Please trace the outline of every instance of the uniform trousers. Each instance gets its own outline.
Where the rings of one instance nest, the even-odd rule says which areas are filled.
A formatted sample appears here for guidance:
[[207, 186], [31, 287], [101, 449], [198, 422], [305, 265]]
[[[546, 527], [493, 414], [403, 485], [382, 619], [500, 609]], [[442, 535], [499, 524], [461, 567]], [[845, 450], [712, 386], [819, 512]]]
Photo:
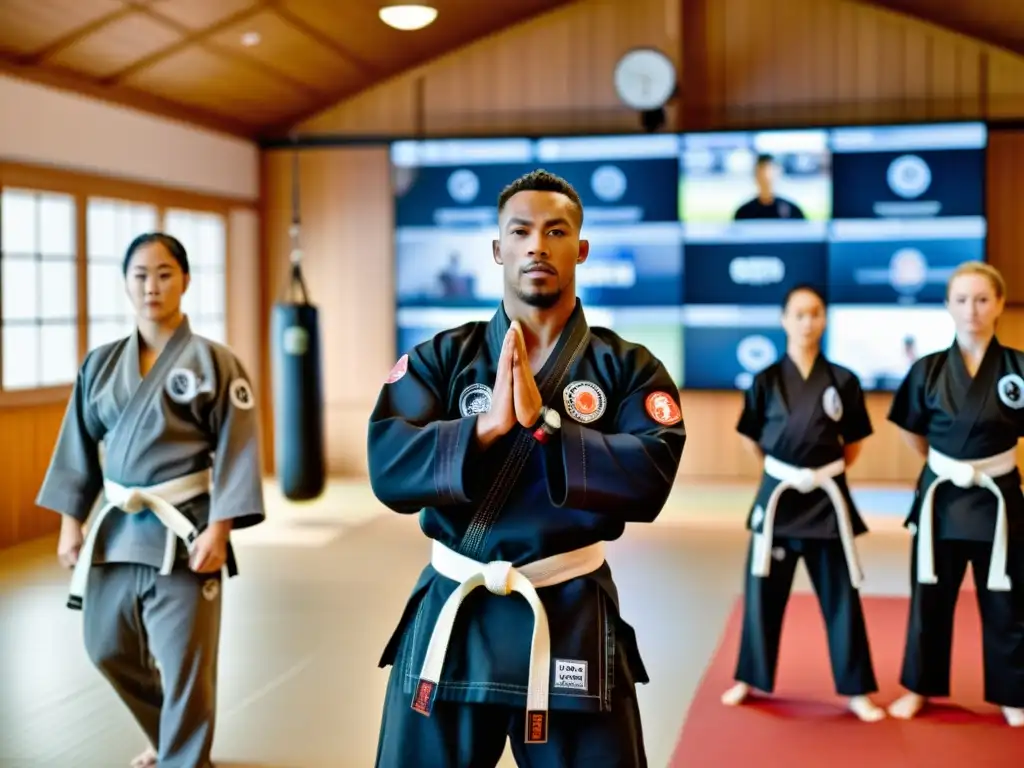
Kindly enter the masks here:
[[1006, 568], [1011, 582], [1011, 591], [989, 591], [987, 582], [992, 546], [991, 542], [944, 539], [933, 540], [936, 584], [919, 584], [916, 577], [916, 533], [911, 544], [911, 595], [905, 651], [900, 682], [908, 690], [927, 697], [947, 697], [950, 692], [950, 670], [955, 608], [968, 563], [972, 569], [982, 629], [985, 701], [996, 705], [1019, 708], [1024, 707], [1024, 561], [1023, 542], [1019, 539], [1010, 539]]
[[801, 539], [776, 537], [773, 542], [770, 570], [766, 577], [754, 577], [750, 571], [753, 537], [747, 552], [744, 611], [741, 643], [735, 679], [764, 692], [774, 691], [783, 620], [798, 562], [803, 558], [826, 623], [830, 658], [836, 692], [845, 696], [865, 695], [877, 691], [877, 687], [859, 592], [852, 586], [841, 541], [837, 539]]
[[641, 721], [633, 686], [620, 679], [613, 690], [611, 712], [552, 711], [548, 712], [548, 741], [541, 744], [525, 744], [525, 706], [481, 703], [467, 703], [436, 700], [428, 718], [411, 708], [413, 694], [404, 690], [402, 665], [392, 668], [387, 687], [375, 768], [495, 768], [508, 740], [518, 768], [648, 768]]
[[221, 615], [221, 574], [196, 574], [180, 563], [170, 575], [160, 576], [157, 568], [142, 564], [115, 563], [92, 566], [83, 608], [84, 641], [88, 655], [130, 711], [157, 752], [160, 768], [210, 768], [215, 722], [217, 665]]

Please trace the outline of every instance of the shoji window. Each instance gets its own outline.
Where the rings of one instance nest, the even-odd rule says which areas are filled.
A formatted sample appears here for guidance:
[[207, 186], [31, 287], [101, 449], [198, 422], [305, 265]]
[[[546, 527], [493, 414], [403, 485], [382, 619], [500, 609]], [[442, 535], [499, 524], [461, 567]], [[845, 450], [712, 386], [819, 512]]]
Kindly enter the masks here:
[[125, 291], [122, 263], [127, 247], [137, 235], [158, 230], [158, 212], [155, 205], [92, 196], [87, 203], [88, 324], [88, 349], [128, 336], [134, 328], [134, 313]]
[[68, 384], [74, 380], [78, 369], [77, 234], [76, 228], [77, 210], [75, 198], [71, 195], [8, 187], [0, 191], [0, 280], [2, 284], [2, 312], [0, 318], [2, 325], [2, 389], [21, 390]]
[[224, 216], [208, 212], [170, 208], [165, 211], [164, 231], [180, 240], [188, 252], [191, 275], [190, 286], [183, 299], [183, 309], [188, 316], [193, 331], [212, 340], [227, 344], [226, 331], [226, 222]]

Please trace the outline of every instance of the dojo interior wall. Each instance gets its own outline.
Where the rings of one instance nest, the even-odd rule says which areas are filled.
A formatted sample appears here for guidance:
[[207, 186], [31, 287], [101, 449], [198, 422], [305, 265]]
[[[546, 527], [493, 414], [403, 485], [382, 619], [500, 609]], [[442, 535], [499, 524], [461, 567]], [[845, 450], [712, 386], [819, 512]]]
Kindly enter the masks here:
[[[259, 256], [259, 150], [255, 143], [16, 79], [0, 76], [0, 179], [2, 185], [71, 193], [78, 198], [78, 254], [85, 254], [84, 217], [86, 195], [142, 200], [162, 207], [177, 206], [223, 213], [227, 224], [227, 335], [243, 360], [257, 378], [262, 367], [261, 338], [258, 328], [263, 303]], [[27, 391], [0, 392], [0, 549], [58, 530], [59, 517], [36, 508], [33, 502], [50, 457], [70, 391], [69, 386]], [[85, 306], [84, 280], [79, 282], [79, 306]], [[85, 312], [80, 312], [79, 324], [86, 323]]]
[[[636, 116], [618, 108], [611, 80], [614, 63], [625, 50], [641, 44], [659, 46], [675, 59], [682, 77], [682, 96], [669, 112], [669, 126], [678, 129], [714, 122], [742, 127], [807, 121], [898, 120], [1024, 116], [1024, 59], [938, 27], [847, 0], [584, 0], [467, 47], [365, 92], [297, 126], [302, 133], [367, 135], [512, 134], [516, 132], [636, 130]], [[366, 418], [394, 358], [392, 209], [386, 148], [326, 148], [301, 151], [302, 214], [306, 272], [323, 319], [327, 449], [331, 471], [343, 475], [364, 476]], [[989, 169], [990, 259], [1007, 275], [1011, 301], [1024, 304], [1024, 221], [1018, 206], [1024, 197], [1024, 133], [1000, 133], [992, 136]], [[739, 393], [681, 392], [691, 443], [683, 458], [681, 477], [732, 481], [754, 477], [758, 467], [742, 448], [733, 428], [741, 405]], [[264, 152], [264, 243], [269, 296], [279, 293], [288, 261], [291, 181], [290, 152]], [[921, 465], [885, 419], [891, 396], [875, 393], [868, 402], [877, 433], [850, 475], [860, 481], [904, 483], [913, 478]], [[1024, 344], [1024, 309], [1009, 310], [999, 332], [1006, 343]]]

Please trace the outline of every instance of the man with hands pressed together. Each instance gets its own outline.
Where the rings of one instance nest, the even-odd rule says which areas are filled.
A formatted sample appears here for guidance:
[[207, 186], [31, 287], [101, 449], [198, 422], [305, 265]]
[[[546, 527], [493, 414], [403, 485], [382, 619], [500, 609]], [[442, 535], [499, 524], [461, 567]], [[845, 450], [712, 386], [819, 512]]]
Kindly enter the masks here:
[[623, 619], [603, 543], [621, 537], [627, 522], [652, 522], [660, 512], [674, 483], [686, 436], [676, 386], [662, 364], [646, 349], [602, 328], [589, 328], [575, 292], [575, 269], [587, 258], [589, 244], [580, 238], [584, 210], [570, 184], [545, 171], [533, 171], [505, 187], [498, 200], [499, 236], [492, 253], [504, 276], [503, 302], [489, 322], [470, 323], [441, 333], [401, 356], [382, 389], [369, 423], [368, 452], [371, 483], [378, 498], [398, 514], [420, 513], [420, 525], [433, 550], [380, 661], [391, 666], [375, 765], [379, 768], [482, 768], [497, 765], [509, 736], [518, 766], [642, 768], [647, 764], [634, 684], [648, 681], [632, 628]]

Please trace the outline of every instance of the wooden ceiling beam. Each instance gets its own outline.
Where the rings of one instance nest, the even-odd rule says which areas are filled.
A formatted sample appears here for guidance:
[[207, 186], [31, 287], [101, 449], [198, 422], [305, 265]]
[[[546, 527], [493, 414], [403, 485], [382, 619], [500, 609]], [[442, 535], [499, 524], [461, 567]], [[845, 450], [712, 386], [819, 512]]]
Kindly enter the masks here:
[[1019, 33], [1020, 25], [1015, 25], [1015, 29], [1003, 34], [993, 30], [990, 26], [972, 22], [965, 18], [949, 18], [942, 9], [943, 5], [939, 3], [925, 5], [920, 3], [908, 3], [901, 0], [858, 0], [860, 4], [883, 9], [936, 26], [949, 32], [971, 38], [983, 44], [987, 44], [1018, 56], [1024, 56], [1024, 41]]
[[80, 94], [108, 103], [191, 124], [230, 136], [252, 140], [256, 138], [258, 132], [253, 125], [195, 108], [121, 85], [115, 86], [105, 86], [92, 79], [64, 69], [55, 67], [43, 68], [26, 66], [11, 58], [0, 55], [0, 73], [30, 82]]
[[272, 2], [270, 10], [285, 23], [329, 49], [368, 75], [377, 78], [388, 75], [383, 69], [361, 57], [297, 16], [286, 8]]
[[269, 5], [269, 0], [260, 0], [249, 7], [224, 18], [218, 22], [198, 30], [192, 30], [165, 16], [147, 6], [137, 6], [137, 10], [141, 11], [164, 24], [184, 34], [183, 38], [179, 41], [156, 51], [105, 77], [100, 82], [106, 85], [117, 85], [128, 77], [168, 57], [202, 41], [219, 32], [256, 15]]
[[84, 38], [119, 20], [135, 13], [137, 8], [127, 5], [118, 10], [113, 11], [73, 30], [43, 47], [32, 52], [18, 57], [18, 63], [27, 66], [37, 66], [63, 50], [70, 47]]
[[[304, 93], [313, 98], [322, 99], [325, 94], [303, 81], [295, 78], [271, 65], [259, 60], [217, 45], [205, 39], [223, 29], [273, 6], [273, 0], [264, 0], [255, 5], [216, 24], [203, 29], [201, 34], [192, 34], [189, 28], [168, 17], [151, 7], [140, 7], [139, 10], [154, 19], [178, 31], [189, 38], [189, 45], [194, 44], [217, 55], [227, 58], [258, 71]], [[119, 77], [123, 79], [124, 75], [119, 72]], [[165, 49], [156, 54], [164, 54]]]

